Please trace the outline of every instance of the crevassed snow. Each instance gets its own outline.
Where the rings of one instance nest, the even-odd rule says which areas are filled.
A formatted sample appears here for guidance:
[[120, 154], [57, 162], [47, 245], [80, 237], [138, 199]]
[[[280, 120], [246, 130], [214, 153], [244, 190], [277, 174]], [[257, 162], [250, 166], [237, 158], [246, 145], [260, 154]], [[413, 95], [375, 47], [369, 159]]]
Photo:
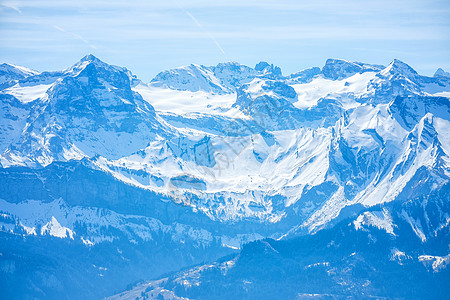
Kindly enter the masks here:
[[4, 93], [9, 94], [15, 97], [23, 103], [27, 103], [33, 101], [37, 99], [45, 96], [46, 92], [51, 86], [51, 84], [46, 84], [30, 86], [21, 86], [19, 83], [9, 88], [2, 91]]
[[180, 115], [192, 113], [217, 114], [233, 117], [247, 118], [244, 114], [237, 109], [231, 107], [236, 100], [236, 93], [225, 94], [221, 95], [212, 94], [204, 91], [190, 92], [192, 91], [185, 91], [149, 86], [143, 83], [141, 83], [132, 89], [139, 94], [158, 111], [165, 112], [175, 113]]
[[[315, 77], [311, 82], [299, 84], [293, 84], [292, 86], [298, 94], [298, 101], [293, 105], [296, 107], [301, 109], [313, 107], [313, 106], [317, 105], [319, 99], [327, 97], [335, 98], [340, 94], [345, 94], [350, 93], [356, 96], [359, 96], [367, 91], [367, 86], [370, 80], [374, 78], [376, 73], [374, 72], [367, 72], [360, 74], [356, 74], [348, 78], [340, 80], [335, 80], [327, 79], [322, 76]], [[348, 108], [356, 106], [358, 105], [353, 102], [347, 103]], [[343, 104], [346, 104], [345, 100]]]

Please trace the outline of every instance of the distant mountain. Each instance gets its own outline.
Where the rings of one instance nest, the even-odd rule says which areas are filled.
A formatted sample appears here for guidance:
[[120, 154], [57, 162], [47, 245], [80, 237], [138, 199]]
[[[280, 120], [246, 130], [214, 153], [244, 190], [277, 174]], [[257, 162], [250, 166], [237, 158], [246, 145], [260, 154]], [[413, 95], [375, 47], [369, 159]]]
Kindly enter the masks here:
[[343, 60], [335, 59], [328, 59], [325, 64], [325, 65], [322, 69], [322, 74], [327, 78], [335, 80], [344, 79], [359, 73], [370, 72], [378, 72], [385, 68], [384, 66], [380, 65], [376, 65], [366, 64], [358, 62], [351, 62]]
[[[396, 59], [386, 66], [329, 59], [323, 68], [315, 67], [284, 76], [279, 67], [262, 61], [253, 68], [232, 62], [210, 67], [194, 65], [161, 72], [147, 85], [125, 68], [110, 65], [90, 54], [65, 70], [39, 73], [7, 65], [0, 93], [0, 271], [2, 297], [83, 298], [102, 298], [130, 288], [138, 281], [159, 278], [164, 273], [184, 270], [125, 294], [134, 298], [147, 294], [200, 298], [231, 293], [251, 298], [269, 296], [272, 281], [283, 286], [283, 296], [290, 298], [315, 294], [339, 296], [409, 297], [405, 281], [399, 280], [386, 287], [390, 272], [411, 278], [422, 289], [434, 291], [437, 298], [444, 294], [438, 286], [448, 274], [447, 265], [450, 142], [450, 78], [440, 71], [433, 77], [422, 76], [407, 64]], [[179, 282], [198, 276], [200, 282], [184, 286]], [[226, 255], [233, 255], [228, 259], [205, 265]], [[187, 268], [200, 263], [199, 269]], [[402, 289], [395, 292], [395, 283]]]
[[281, 76], [281, 69], [266, 62], [259, 62], [254, 69], [244, 65], [234, 62], [227, 63], [221, 63], [216, 66], [209, 67], [192, 64], [188, 66], [161, 72], [149, 83], [153, 86], [164, 87], [181, 90], [186, 90], [194, 92], [199, 91], [203, 91], [221, 94], [232, 92], [237, 88], [242, 85], [249, 82], [256, 77], [267, 77], [276, 78]]
[[292, 83], [306, 83], [311, 81], [315, 76], [320, 74], [322, 70], [318, 67], [312, 67], [307, 69], [306, 69], [292, 74], [288, 76], [289, 82]]
[[450, 73], [446, 72], [441, 68], [437, 68], [439, 69], [435, 72], [434, 77], [450, 77]]
[[11, 86], [18, 82], [19, 80], [27, 78], [27, 77], [39, 74], [38, 72], [27, 68], [6, 63], [4, 63], [0, 65], [0, 88], [4, 89], [3, 88]]

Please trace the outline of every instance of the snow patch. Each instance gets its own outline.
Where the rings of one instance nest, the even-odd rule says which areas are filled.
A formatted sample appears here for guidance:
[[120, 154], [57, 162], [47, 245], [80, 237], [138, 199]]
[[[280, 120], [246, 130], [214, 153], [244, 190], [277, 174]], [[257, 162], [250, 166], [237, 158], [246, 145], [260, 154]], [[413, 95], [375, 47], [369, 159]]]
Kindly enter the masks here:
[[22, 86], [19, 84], [17, 84], [12, 87], [6, 89], [1, 92], [4, 93], [9, 94], [15, 97], [20, 101], [23, 103], [27, 103], [33, 101], [37, 99], [42, 98], [46, 95], [46, 92], [52, 85], [45, 84], [32, 86]]
[[388, 233], [395, 236], [394, 229], [395, 225], [393, 224], [393, 220], [390, 214], [386, 208], [380, 211], [365, 212], [357, 217], [357, 219], [353, 222], [356, 230], [361, 230], [365, 226], [372, 226], [384, 230]]
[[41, 229], [41, 235], [49, 235], [61, 238], [65, 238], [69, 236], [71, 240], [72, 238], [73, 240], [74, 232], [70, 229], [61, 225], [53, 215], [50, 221], [44, 225]]
[[441, 271], [447, 267], [450, 263], [450, 254], [447, 255], [443, 257], [441, 256], [424, 255], [418, 256], [418, 260], [424, 264], [424, 266], [432, 268], [433, 272], [437, 272]]

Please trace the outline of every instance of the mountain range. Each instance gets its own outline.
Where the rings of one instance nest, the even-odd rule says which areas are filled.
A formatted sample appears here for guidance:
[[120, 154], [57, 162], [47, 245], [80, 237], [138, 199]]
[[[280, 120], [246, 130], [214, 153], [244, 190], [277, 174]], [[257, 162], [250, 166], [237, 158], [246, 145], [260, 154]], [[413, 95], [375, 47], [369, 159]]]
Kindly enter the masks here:
[[0, 291], [2, 298], [102, 298], [116, 294], [113, 298], [209, 299], [213, 298], [333, 298], [352, 297], [445, 298], [448, 293], [449, 264], [450, 89], [450, 74], [439, 68], [433, 77], [422, 76], [404, 62], [395, 59], [386, 66], [328, 58], [323, 68], [314, 67], [284, 76], [280, 68], [262, 61], [253, 68], [233, 61], [212, 66], [192, 65], [161, 72], [148, 83], [142, 82], [126, 68], [110, 65], [89, 54], [72, 66], [62, 71], [40, 72], [9, 64], [0, 64]]

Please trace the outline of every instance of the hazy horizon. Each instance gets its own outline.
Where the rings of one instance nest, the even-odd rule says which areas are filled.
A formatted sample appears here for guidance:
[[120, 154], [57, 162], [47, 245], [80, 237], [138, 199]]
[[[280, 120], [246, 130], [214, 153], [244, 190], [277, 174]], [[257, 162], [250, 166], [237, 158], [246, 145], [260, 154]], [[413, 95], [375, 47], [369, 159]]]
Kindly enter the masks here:
[[142, 80], [149, 81], [160, 71], [193, 63], [205, 65], [215, 65], [220, 62], [234, 61], [251, 66], [262, 60], [280, 66], [285, 75], [313, 66], [322, 67], [328, 57], [386, 65], [395, 58], [402, 60], [424, 75], [431, 75], [440, 67], [449, 72], [450, 67], [450, 3], [446, 1], [372, 1], [368, 2], [350, 1], [340, 4], [325, 0], [312, 3], [293, 1], [268, 1], [261, 3], [254, 1], [235, 1], [217, 2], [193, 1], [154, 3], [143, 1], [116, 1], [112, 3], [100, 0], [92, 1], [38, 1], [0, 1], [0, 50], [2, 61], [24, 66], [40, 71], [65, 69], [90, 52], [108, 63], [127, 67]]

